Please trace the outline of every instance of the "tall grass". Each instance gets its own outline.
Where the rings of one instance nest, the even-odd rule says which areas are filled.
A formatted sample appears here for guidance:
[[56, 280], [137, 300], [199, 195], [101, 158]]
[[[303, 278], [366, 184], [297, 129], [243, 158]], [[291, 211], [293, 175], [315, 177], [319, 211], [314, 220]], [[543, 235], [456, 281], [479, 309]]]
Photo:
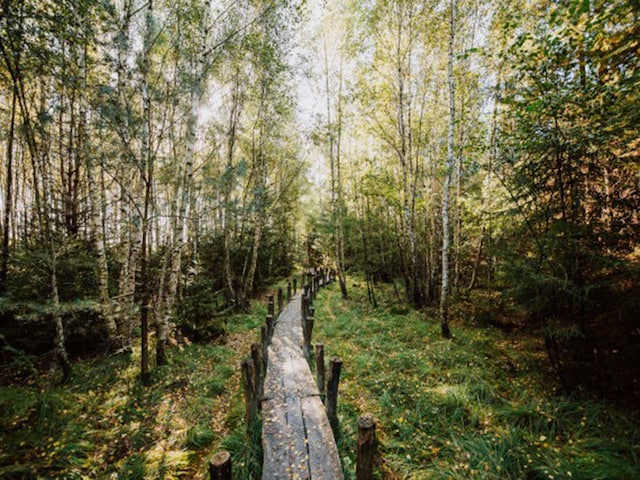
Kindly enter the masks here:
[[506, 333], [494, 328], [482, 328], [465, 324], [464, 318], [453, 324], [455, 339], [443, 341], [435, 315], [395, 307], [391, 292], [379, 291], [380, 307], [374, 310], [367, 303], [366, 292], [350, 284], [350, 300], [343, 301], [336, 285], [322, 291], [316, 303], [315, 341], [324, 341], [327, 355], [340, 355], [344, 360], [339, 409], [341, 426], [340, 452], [347, 478], [353, 478], [355, 469], [356, 424], [358, 415], [368, 412], [374, 414], [378, 423], [379, 455], [376, 478], [439, 479], [625, 479], [640, 478], [640, 427], [637, 419], [602, 403], [572, 400], [557, 395], [558, 386], [545, 364], [543, 347], [535, 336], [524, 333]]

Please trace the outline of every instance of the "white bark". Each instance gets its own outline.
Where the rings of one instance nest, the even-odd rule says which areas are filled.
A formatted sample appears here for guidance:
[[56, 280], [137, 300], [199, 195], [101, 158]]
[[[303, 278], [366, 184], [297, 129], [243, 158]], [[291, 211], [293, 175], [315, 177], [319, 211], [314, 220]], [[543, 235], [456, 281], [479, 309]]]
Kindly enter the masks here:
[[450, 192], [452, 172], [455, 164], [454, 138], [455, 128], [455, 88], [454, 73], [453, 69], [454, 65], [454, 47], [457, 0], [451, 0], [450, 25], [448, 60], [449, 115], [449, 120], [446, 168], [442, 207], [442, 277], [440, 307], [441, 323], [442, 335], [448, 339], [451, 335], [448, 320], [448, 297], [450, 285], [449, 278], [449, 260], [450, 238], [449, 212], [450, 204]]
[[173, 307], [176, 299], [181, 269], [183, 249], [187, 242], [193, 178], [193, 166], [196, 142], [196, 131], [198, 119], [198, 114], [202, 101], [204, 92], [205, 70], [207, 52], [209, 15], [211, 6], [209, 1], [205, 3], [202, 22], [202, 29], [199, 48], [200, 52], [195, 68], [195, 75], [190, 91], [190, 106], [186, 129], [186, 151], [184, 161], [184, 174], [182, 185], [177, 217], [174, 225], [168, 282], [164, 298], [163, 313], [158, 317], [157, 334], [157, 355], [158, 363], [162, 365], [166, 360], [165, 351], [169, 333]]

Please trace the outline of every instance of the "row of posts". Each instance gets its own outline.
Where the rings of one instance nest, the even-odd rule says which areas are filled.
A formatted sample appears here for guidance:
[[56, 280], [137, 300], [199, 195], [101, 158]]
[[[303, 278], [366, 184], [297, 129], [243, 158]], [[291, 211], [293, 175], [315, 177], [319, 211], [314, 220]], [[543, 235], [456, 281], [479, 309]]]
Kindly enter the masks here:
[[[315, 361], [316, 382], [321, 398], [324, 403], [329, 422], [334, 432], [338, 431], [339, 426], [337, 412], [338, 391], [342, 362], [341, 358], [335, 357], [330, 360], [328, 379], [325, 384], [326, 371], [324, 356], [324, 343], [316, 343], [314, 359], [311, 355], [311, 341], [314, 323], [315, 311], [313, 304], [319, 290], [335, 279], [335, 271], [327, 269], [303, 272], [302, 281], [301, 313], [303, 333], [303, 352], [309, 362]], [[272, 341], [277, 317], [275, 311], [276, 301], [278, 308], [278, 315], [283, 311], [284, 293], [283, 288], [278, 288], [276, 298], [269, 294], [267, 314], [265, 324], [261, 326], [261, 342], [252, 344], [251, 349], [251, 357], [242, 361], [242, 381], [245, 394], [245, 421], [250, 428], [255, 425], [261, 406], [260, 400], [263, 396], [268, 356], [268, 348]], [[371, 480], [376, 446], [375, 422], [372, 416], [365, 415], [358, 418], [357, 462], [356, 467], [356, 480]], [[231, 455], [227, 452], [219, 452], [213, 456], [209, 463], [210, 480], [232, 480]], [[297, 292], [297, 277], [287, 283], [286, 299], [288, 304]]]

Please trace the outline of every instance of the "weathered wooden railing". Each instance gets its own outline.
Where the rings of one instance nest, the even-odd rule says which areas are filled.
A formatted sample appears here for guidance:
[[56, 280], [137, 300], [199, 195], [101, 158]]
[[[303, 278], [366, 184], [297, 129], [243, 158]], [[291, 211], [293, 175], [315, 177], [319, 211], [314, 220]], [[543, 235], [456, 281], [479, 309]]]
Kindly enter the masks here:
[[[262, 416], [263, 480], [281, 479], [340, 480], [343, 476], [334, 436], [339, 428], [337, 411], [339, 382], [342, 364], [341, 358], [332, 358], [329, 365], [329, 376], [325, 383], [326, 368], [324, 343], [317, 343], [313, 353], [311, 345], [315, 316], [313, 303], [320, 288], [335, 280], [334, 272], [324, 269], [304, 272], [301, 279], [302, 291], [298, 296], [296, 277], [286, 283], [286, 306], [284, 306], [284, 288], [277, 288], [276, 300], [269, 294], [265, 324], [261, 328], [261, 342], [252, 344], [251, 357], [242, 361], [242, 380], [245, 402], [245, 419], [248, 425], [255, 426], [260, 412]], [[358, 422], [358, 445], [356, 479], [371, 480], [375, 447], [375, 424], [372, 417], [364, 416]], [[210, 461], [210, 479], [231, 480], [230, 456], [222, 451]], [[315, 379], [311, 372], [311, 365], [315, 370]], [[274, 308], [277, 300], [277, 316]]]

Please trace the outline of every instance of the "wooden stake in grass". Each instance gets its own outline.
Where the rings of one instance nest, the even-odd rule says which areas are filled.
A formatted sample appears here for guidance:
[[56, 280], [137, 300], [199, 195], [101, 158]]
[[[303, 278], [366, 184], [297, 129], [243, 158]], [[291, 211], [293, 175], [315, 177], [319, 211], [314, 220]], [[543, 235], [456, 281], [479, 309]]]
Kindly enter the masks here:
[[316, 376], [316, 384], [318, 388], [321, 398], [324, 403], [325, 399], [325, 371], [324, 348], [324, 343], [316, 343], [315, 348], [315, 354]]
[[268, 344], [271, 344], [271, 342], [273, 338], [275, 327], [275, 320], [273, 315], [272, 314], [268, 314], [266, 318], [267, 332]]
[[292, 293], [292, 286], [291, 281], [288, 281], [287, 286], [287, 302], [289, 302], [291, 301]]
[[302, 325], [304, 329], [305, 322], [308, 314], [308, 298], [306, 292], [307, 288], [305, 285], [301, 299], [301, 313]]
[[229, 452], [223, 451], [215, 454], [209, 463], [209, 468], [210, 480], [232, 480], [232, 471], [231, 456]]
[[255, 381], [255, 367], [252, 359], [245, 359], [242, 363], [242, 378], [245, 401], [245, 421], [248, 427], [255, 423], [257, 417], [258, 407], [257, 395]]
[[266, 371], [266, 366], [268, 362], [268, 349], [269, 341], [268, 330], [267, 325], [261, 325], [261, 341], [263, 361], [265, 366], [265, 373]]
[[293, 280], [293, 294], [295, 295], [297, 292], [297, 278], [294, 277]]
[[308, 315], [304, 322], [303, 329], [303, 341], [304, 339], [303, 351], [305, 356], [310, 363], [311, 360], [311, 342], [313, 330], [314, 322], [314, 318], [312, 315]]
[[251, 354], [254, 365], [254, 383], [256, 391], [257, 403], [258, 410], [261, 410], [261, 399], [263, 395], [263, 389], [265, 368], [263, 355], [262, 352], [262, 345], [257, 343], [251, 344]]
[[272, 294], [268, 296], [268, 314], [273, 316], [275, 315], [274, 300], [274, 295]]
[[343, 362], [341, 358], [335, 357], [331, 359], [330, 364], [329, 378], [327, 383], [326, 402], [326, 410], [329, 421], [335, 435], [337, 434], [339, 425], [338, 420], [337, 411], [338, 389], [342, 364]]
[[357, 456], [356, 471], [356, 480], [371, 480], [373, 472], [373, 464], [376, 446], [375, 421], [373, 417], [369, 415], [359, 416], [358, 423]]

